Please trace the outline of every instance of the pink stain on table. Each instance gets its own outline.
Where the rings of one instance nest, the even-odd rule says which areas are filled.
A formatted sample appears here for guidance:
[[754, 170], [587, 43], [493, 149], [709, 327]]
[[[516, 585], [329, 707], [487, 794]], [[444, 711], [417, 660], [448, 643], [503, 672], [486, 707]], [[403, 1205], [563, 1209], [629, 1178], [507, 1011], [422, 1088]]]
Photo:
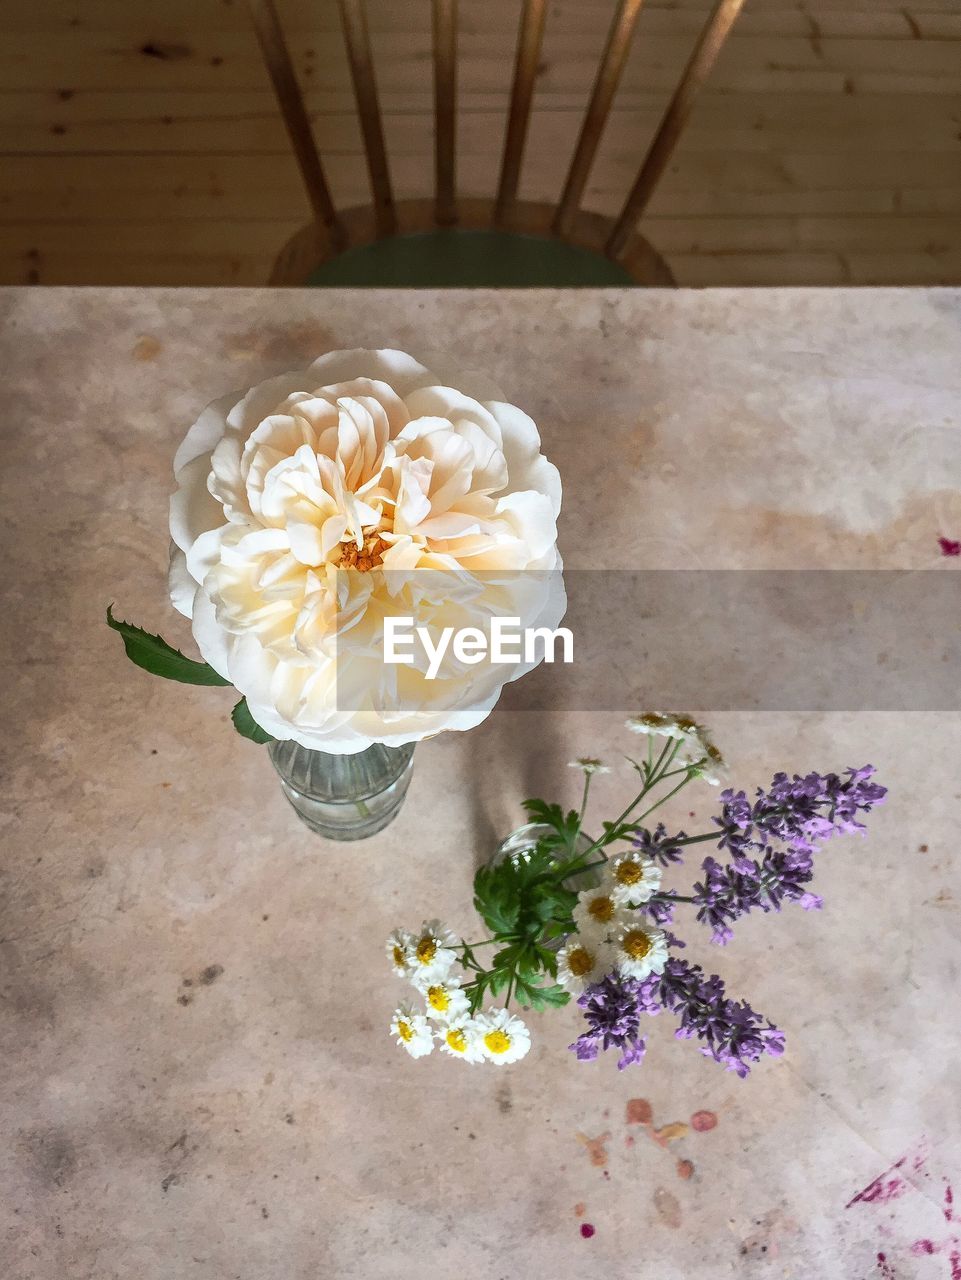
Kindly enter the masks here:
[[585, 1222], [580, 1225], [580, 1233], [583, 1238], [588, 1239], [594, 1236], [596, 1230], [593, 1224]]
[[886, 1204], [912, 1190], [911, 1184], [900, 1172], [910, 1160], [911, 1168], [914, 1172], [918, 1172], [923, 1168], [926, 1156], [919, 1151], [914, 1156], [904, 1155], [885, 1171], [864, 1187], [848, 1201], [844, 1208], [849, 1209], [856, 1203], [874, 1204]]
[[585, 1134], [578, 1132], [576, 1137], [586, 1147], [592, 1166], [602, 1167], [608, 1163], [608, 1153], [605, 1147], [606, 1142], [610, 1139], [611, 1135], [608, 1131], [595, 1138], [589, 1138]]
[[[927, 1238], [917, 1239], [911, 1246], [911, 1252], [914, 1256], [947, 1255], [948, 1260], [950, 1280], [961, 1280], [961, 1237], [954, 1231], [947, 1239], [939, 1243]], [[954, 1202], [953, 1190], [950, 1184], [945, 1182], [942, 1214], [947, 1224], [954, 1224], [953, 1206]]]
[[886, 1280], [896, 1280], [896, 1274], [893, 1269], [886, 1256], [883, 1252], [878, 1252], [876, 1256], [877, 1268], [882, 1277]]
[[649, 1124], [652, 1120], [652, 1106], [646, 1098], [633, 1098], [627, 1102], [625, 1118], [626, 1124]]
[[713, 1111], [705, 1110], [699, 1110], [692, 1115], [690, 1119], [690, 1127], [697, 1132], [706, 1132], [715, 1128], [718, 1123], [718, 1117]]
[[957, 557], [961, 556], [961, 540], [955, 540], [947, 538], [943, 536], [939, 536], [938, 541], [942, 555], [948, 557]]

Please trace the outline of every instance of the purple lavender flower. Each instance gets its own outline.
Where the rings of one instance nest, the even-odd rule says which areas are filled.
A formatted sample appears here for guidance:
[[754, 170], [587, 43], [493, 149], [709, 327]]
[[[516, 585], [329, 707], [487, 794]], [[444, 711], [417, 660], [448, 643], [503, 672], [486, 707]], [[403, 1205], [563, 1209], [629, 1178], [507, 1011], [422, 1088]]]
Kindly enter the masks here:
[[622, 1051], [617, 1066], [619, 1070], [643, 1060], [646, 1043], [639, 1030], [641, 1012], [646, 1012], [639, 997], [640, 982], [612, 973], [587, 988], [576, 1002], [584, 1009], [588, 1027], [570, 1047], [580, 1060], [595, 1060], [600, 1052], [614, 1047]]
[[663, 867], [683, 861], [682, 850], [676, 842], [685, 838], [683, 830], [670, 838], [663, 823], [659, 823], [653, 833], [644, 828], [638, 828], [632, 840], [634, 847]]
[[678, 895], [672, 891], [666, 891], [654, 895], [651, 899], [639, 906], [636, 910], [648, 916], [652, 922], [660, 926], [672, 922], [674, 918], [674, 913]]
[[774, 1025], [760, 1016], [747, 1003], [727, 999], [724, 982], [717, 974], [705, 978], [702, 967], [671, 957], [656, 984], [647, 994], [648, 1001], [656, 1000], [680, 1018], [680, 1024], [675, 1034], [679, 1038], [698, 1038], [702, 1043], [700, 1051], [743, 1078], [748, 1075], [751, 1067], [765, 1054], [780, 1056], [784, 1049], [784, 1035]]
[[751, 847], [751, 836], [753, 825], [753, 817], [750, 803], [743, 791], [735, 793], [732, 789], [726, 789], [721, 793], [722, 813], [720, 817], [713, 818], [714, 823], [721, 828], [722, 834], [717, 846], [721, 849], [728, 848], [734, 856], [738, 856], [746, 849]]
[[[768, 790], [758, 789], [756, 802], [751, 807], [744, 792], [724, 791], [722, 815], [714, 820], [722, 832], [718, 848], [728, 848], [731, 858], [726, 866], [709, 856], [702, 864], [704, 878], [694, 886], [693, 902], [698, 906], [698, 919], [712, 927], [712, 940], [724, 945], [733, 935], [729, 925], [754, 909], [779, 911], [784, 901], [799, 901], [804, 909], [817, 909], [823, 901], [806, 888], [813, 876], [813, 857], [819, 843], [835, 835], [864, 829], [856, 816], [884, 800], [886, 790], [870, 781], [875, 769], [871, 765], [845, 771], [847, 776], [810, 774], [804, 777], [776, 773]], [[775, 849], [771, 841], [787, 846]]]

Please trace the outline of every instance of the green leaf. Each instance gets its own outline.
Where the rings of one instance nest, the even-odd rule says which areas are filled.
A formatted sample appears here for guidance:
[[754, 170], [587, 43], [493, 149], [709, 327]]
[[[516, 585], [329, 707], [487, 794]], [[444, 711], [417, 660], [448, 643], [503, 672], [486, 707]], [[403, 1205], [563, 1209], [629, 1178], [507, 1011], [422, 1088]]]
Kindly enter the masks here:
[[570, 995], [562, 986], [555, 984], [547, 987], [534, 987], [529, 989], [530, 1005], [535, 1011], [540, 1011], [548, 1007], [562, 1007], [570, 1001]]
[[134, 625], [114, 618], [111, 605], [107, 608], [107, 624], [121, 635], [128, 658], [137, 665], [148, 672], [166, 679], [199, 686], [229, 686], [230, 682], [222, 677], [206, 663], [191, 659], [169, 645], [158, 635], [152, 635]]
[[265, 744], [275, 740], [272, 736], [260, 727], [251, 715], [246, 698], [242, 698], [234, 707], [231, 714], [231, 718], [235, 728], [239, 734], [258, 744]]

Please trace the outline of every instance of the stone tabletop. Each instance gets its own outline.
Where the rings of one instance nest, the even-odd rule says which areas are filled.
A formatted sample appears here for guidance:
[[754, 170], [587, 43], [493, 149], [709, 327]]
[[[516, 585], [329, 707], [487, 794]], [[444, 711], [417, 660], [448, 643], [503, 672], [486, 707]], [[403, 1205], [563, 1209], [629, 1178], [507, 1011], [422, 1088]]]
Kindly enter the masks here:
[[[786, 1030], [788, 1051], [738, 1081], [653, 1022], [646, 1062], [619, 1074], [610, 1060], [581, 1065], [564, 1049], [578, 1031], [576, 1009], [531, 1019], [535, 1047], [515, 1068], [468, 1068], [437, 1055], [414, 1063], [390, 1044], [385, 1027], [402, 989], [383, 964], [388, 930], [436, 914], [469, 934], [473, 868], [521, 818], [520, 800], [531, 793], [575, 801], [574, 755], [621, 756], [625, 712], [499, 710], [469, 736], [444, 735], [418, 747], [410, 797], [394, 826], [356, 848], [327, 845], [296, 822], [262, 750], [231, 731], [229, 691], [168, 685], [131, 668], [102, 619], [107, 604], [189, 649], [190, 632], [165, 601], [166, 509], [174, 448], [205, 402], [339, 347], [397, 345], [419, 356], [438, 350], [492, 375], [536, 420], [565, 484], [560, 543], [571, 568], [961, 569], [937, 539], [961, 539], [961, 292], [946, 290], [447, 292], [7, 289], [0, 292], [3, 567], [2, 914], [0, 921], [0, 1272], [5, 1280], [602, 1280], [716, 1280], [720, 1277], [939, 1280], [961, 1277], [961, 1178], [958, 714], [695, 711], [710, 722], [740, 787], [766, 782], [775, 767], [807, 772], [873, 761], [891, 794], [866, 839], [835, 843], [818, 869], [825, 911], [748, 919], [723, 953], [698, 936], [689, 951]], [[628, 798], [627, 769], [598, 780], [597, 800], [611, 811]], [[703, 787], [670, 817], [706, 822], [715, 793]]]

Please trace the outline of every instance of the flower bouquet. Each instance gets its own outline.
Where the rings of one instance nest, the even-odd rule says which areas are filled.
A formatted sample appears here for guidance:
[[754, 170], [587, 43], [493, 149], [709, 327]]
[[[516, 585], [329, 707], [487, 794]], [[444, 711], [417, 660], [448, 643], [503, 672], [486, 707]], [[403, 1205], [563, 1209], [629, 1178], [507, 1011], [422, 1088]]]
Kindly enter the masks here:
[[[647, 820], [667, 800], [697, 778], [719, 786], [724, 764], [706, 730], [688, 717], [650, 714], [629, 720], [626, 727], [646, 739], [646, 756], [629, 762], [639, 776], [639, 789], [629, 805], [592, 840], [583, 833], [592, 776], [610, 770], [596, 758], [571, 762], [585, 776], [581, 807], [569, 812], [538, 799], [524, 803], [540, 834], [526, 849], [480, 868], [474, 879], [475, 906], [489, 934], [469, 943], [433, 919], [414, 932], [397, 928], [387, 941], [387, 954], [395, 973], [411, 982], [417, 997], [396, 1009], [389, 1029], [413, 1058], [440, 1050], [465, 1062], [511, 1063], [530, 1050], [530, 1030], [510, 1005], [539, 1011], [577, 1000], [586, 1024], [570, 1047], [580, 1060], [594, 1060], [603, 1050], [617, 1050], [619, 1069], [643, 1061], [645, 1017], [667, 1012], [677, 1020], [676, 1037], [698, 1041], [702, 1053], [743, 1078], [762, 1056], [783, 1053], [784, 1034], [745, 1002], [728, 997], [723, 979], [682, 958], [686, 943], [673, 931], [677, 908], [688, 905], [717, 945], [731, 941], [733, 923], [751, 911], [773, 912], [794, 901], [807, 910], [821, 907], [821, 899], [810, 890], [816, 852], [833, 835], [864, 831], [858, 819], [886, 797], [870, 765], [837, 774], [794, 776], [779, 773], [750, 800], [744, 791], [724, 790], [711, 829], [700, 834], [673, 833]], [[701, 875], [686, 895], [662, 884], [666, 872], [682, 864], [689, 848], [710, 843], [716, 851], [701, 861]], [[500, 999], [498, 1006], [484, 1008], [487, 998]]]

